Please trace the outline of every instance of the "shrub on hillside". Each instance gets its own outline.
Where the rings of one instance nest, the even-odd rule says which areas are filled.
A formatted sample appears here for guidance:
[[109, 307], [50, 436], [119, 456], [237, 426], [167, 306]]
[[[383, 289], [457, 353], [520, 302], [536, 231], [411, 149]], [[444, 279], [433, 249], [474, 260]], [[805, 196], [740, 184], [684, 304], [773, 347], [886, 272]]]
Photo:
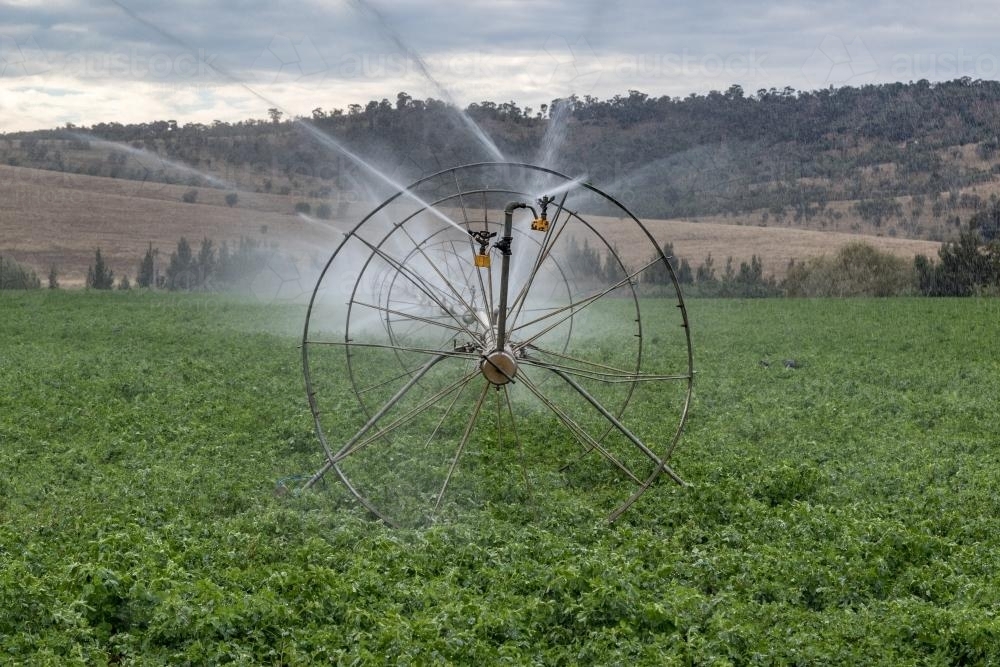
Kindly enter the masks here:
[[21, 289], [37, 289], [41, 287], [41, 282], [36, 273], [32, 270], [25, 267], [12, 259], [0, 256], [0, 290]]
[[790, 265], [783, 284], [786, 295], [802, 297], [838, 297], [861, 296], [879, 297], [905, 295], [914, 292], [915, 273], [912, 265], [903, 259], [877, 249], [865, 243], [858, 242], [845, 245], [832, 257], [823, 256], [800, 263], [794, 263]]

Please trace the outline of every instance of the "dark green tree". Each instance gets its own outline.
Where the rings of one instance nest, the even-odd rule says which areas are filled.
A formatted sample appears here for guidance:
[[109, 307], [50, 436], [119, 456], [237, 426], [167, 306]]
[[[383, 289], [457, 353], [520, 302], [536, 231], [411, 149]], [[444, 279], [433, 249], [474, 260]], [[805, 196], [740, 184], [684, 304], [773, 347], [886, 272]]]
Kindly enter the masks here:
[[577, 243], [575, 239], [571, 239], [567, 252], [567, 262], [568, 266], [576, 277], [585, 279], [601, 277], [603, 270], [603, 265], [598, 251], [589, 245], [588, 239], [584, 239], [584, 243], [582, 247]]
[[939, 250], [939, 260], [935, 272], [935, 294], [947, 296], [967, 296], [973, 293], [977, 287], [997, 284], [995, 269], [988, 247], [984, 247], [977, 232], [971, 229], [962, 232], [958, 240], [944, 243]]
[[989, 242], [1000, 238], [1000, 201], [996, 201], [986, 209], [978, 211], [973, 215], [969, 222], [970, 228], [977, 231], [979, 235], [984, 242]]
[[722, 279], [723, 283], [730, 284], [735, 282], [736, 276], [735, 270], [733, 264], [733, 260], [732, 256], [728, 256], [726, 262]]
[[148, 288], [154, 286], [154, 274], [155, 268], [154, 251], [150, 242], [145, 254], [140, 262], [137, 274], [137, 285], [141, 288]]
[[694, 275], [691, 266], [687, 259], [682, 259], [679, 267], [676, 273], [677, 282], [683, 285], [691, 285], [694, 281]]
[[213, 242], [205, 236], [202, 241], [196, 261], [196, 268], [197, 286], [203, 286], [212, 278], [216, 268], [216, 255]]
[[924, 295], [933, 295], [936, 291], [936, 277], [935, 266], [928, 257], [922, 254], [918, 254], [914, 259], [914, 266], [917, 276], [917, 287], [920, 293]]
[[166, 285], [170, 290], [191, 289], [196, 286], [196, 273], [190, 245], [186, 238], [182, 237], [178, 242], [176, 251], [171, 254], [169, 263], [166, 273]]
[[114, 284], [114, 273], [105, 262], [102, 256], [100, 248], [97, 248], [95, 255], [95, 263], [88, 268], [86, 285], [90, 288], [102, 290], [109, 290], [113, 288]]
[[601, 272], [605, 281], [610, 285], [617, 283], [624, 279], [626, 275], [625, 270], [617, 256], [617, 248], [613, 249], [607, 248]]
[[745, 262], [741, 262], [739, 273], [737, 280], [744, 285], [754, 285], [761, 282], [763, 269], [762, 262], [758, 256], [753, 254], [750, 263]]
[[[651, 265], [644, 273], [642, 277], [643, 282], [653, 285], [667, 285], [671, 283], [668, 267], [661, 260]], [[667, 242], [663, 245], [662, 252], [669, 266], [676, 272], [679, 267], [677, 259], [674, 254], [673, 243]]]
[[716, 279], [714, 263], [711, 253], [709, 253], [701, 265], [696, 269], [696, 281], [700, 284], [707, 284], [714, 283]]

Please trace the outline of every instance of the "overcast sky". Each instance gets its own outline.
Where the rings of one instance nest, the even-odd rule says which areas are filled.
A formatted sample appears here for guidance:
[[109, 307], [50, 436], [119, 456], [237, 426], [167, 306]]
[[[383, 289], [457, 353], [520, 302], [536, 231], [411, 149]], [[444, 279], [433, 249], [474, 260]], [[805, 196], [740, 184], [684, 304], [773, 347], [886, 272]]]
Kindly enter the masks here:
[[1000, 18], [993, 2], [865, 2], [858, 0], [814, 2], [700, 2], [557, 0], [426, 1], [402, 0], [307, 2], [296, 1], [230, 0], [215, 3], [136, 0], [0, 0], [0, 132], [109, 121], [132, 122], [172, 118], [182, 123], [263, 118], [271, 105], [305, 116], [315, 107], [341, 108], [405, 91], [414, 97], [450, 99], [462, 105], [481, 100], [512, 101], [531, 107], [571, 94], [607, 97], [635, 88], [651, 95], [683, 96], [741, 85], [747, 93], [769, 87], [805, 89], [889, 81], [948, 80], [963, 76], [1000, 80]]

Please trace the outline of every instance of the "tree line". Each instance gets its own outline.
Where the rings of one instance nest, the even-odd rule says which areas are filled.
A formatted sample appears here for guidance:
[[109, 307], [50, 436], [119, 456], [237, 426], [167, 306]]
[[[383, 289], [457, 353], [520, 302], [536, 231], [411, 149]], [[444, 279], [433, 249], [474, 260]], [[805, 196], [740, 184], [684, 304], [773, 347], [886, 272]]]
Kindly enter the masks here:
[[[1000, 295], [1000, 201], [970, 217], [957, 239], [943, 243], [936, 258], [918, 255], [910, 262], [861, 242], [847, 244], [832, 255], [790, 262], [781, 282], [766, 274], [762, 259], [755, 255], [737, 265], [730, 255], [719, 271], [710, 253], [695, 267], [688, 258], [678, 256], [671, 242], [661, 248], [679, 285], [687, 295], [706, 297], [841, 297], [860, 296], [881, 297], [911, 295], [944, 296]], [[242, 237], [233, 246], [203, 238], [197, 250], [182, 236], [162, 267], [159, 251], [150, 244], [137, 266], [135, 286], [142, 288], [221, 291], [243, 284], [264, 270], [274, 248], [266, 248], [258, 240]], [[666, 293], [673, 284], [669, 270], [652, 256], [646, 269], [622, 265], [616, 249], [605, 245], [603, 252], [586, 241], [581, 245], [574, 239], [567, 244], [565, 266], [572, 279], [613, 285], [634, 274], [634, 281], [645, 294]], [[35, 271], [0, 255], [0, 289], [39, 289], [42, 283]], [[115, 287], [114, 273], [97, 248], [94, 263], [88, 268], [87, 287], [106, 291]], [[53, 266], [49, 273], [49, 288], [58, 288], [58, 270]], [[128, 276], [120, 277], [118, 289], [131, 288]]]
[[[831, 256], [822, 256], [803, 261], [792, 260], [786, 269], [785, 278], [780, 281], [764, 276], [762, 260], [754, 256], [734, 271], [732, 257], [728, 258], [722, 276], [716, 276], [712, 256], [708, 255], [694, 272], [686, 258], [677, 258], [670, 243], [662, 248], [680, 284], [686, 287], [685, 292], [698, 296], [728, 296], [749, 297], [772, 296], [803, 297], [882, 297], [916, 295], [945, 296], [1000, 295], [1000, 201], [972, 215], [957, 238], [942, 244], [935, 259], [920, 254], [908, 261], [862, 242], [848, 243]], [[648, 285], [669, 285], [669, 274], [661, 267], [654, 266], [644, 279]]]
[[[163, 260], [161, 252], [150, 243], [145, 253], [138, 262], [134, 287], [175, 291], [227, 291], [244, 285], [268, 267], [268, 261], [276, 250], [275, 246], [266, 246], [256, 239], [243, 237], [231, 246], [226, 240], [218, 245], [211, 239], [203, 238], [196, 252], [191, 244], [185, 237], [181, 237], [172, 252]], [[106, 262], [99, 247], [95, 253], [95, 261], [88, 268], [86, 286], [91, 289], [108, 290], [115, 288], [114, 272]], [[116, 286], [122, 290], [132, 289], [133, 284], [127, 275], [123, 275]]]

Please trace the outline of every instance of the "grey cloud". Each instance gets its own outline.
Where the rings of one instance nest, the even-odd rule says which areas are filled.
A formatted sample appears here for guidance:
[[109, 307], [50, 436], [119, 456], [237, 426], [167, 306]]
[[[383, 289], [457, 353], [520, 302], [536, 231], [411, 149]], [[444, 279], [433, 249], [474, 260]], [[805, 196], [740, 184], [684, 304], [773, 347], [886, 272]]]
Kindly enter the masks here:
[[[654, 0], [525, 2], [506, 0], [484, 3], [374, 0], [377, 7], [408, 46], [417, 52], [460, 104], [488, 97], [535, 105], [572, 92], [605, 97], [634, 88], [656, 95], [682, 96], [740, 84], [750, 93], [761, 87], [807, 88], [922, 78], [941, 80], [963, 76], [1000, 79], [1000, 49], [993, 38], [998, 22], [987, 2], [961, 2], [949, 9], [928, 1], [915, 2], [728, 2], [666, 3]], [[153, 0], [120, 1], [162, 33], [132, 18], [109, 2], [73, 0], [65, 3], [6, 6], [0, 14], [1, 61], [0, 90], [8, 90], [13, 80], [28, 76], [41, 88], [57, 88], [76, 78], [79, 86], [143, 82], [198, 86], [210, 98], [212, 86], [222, 89], [229, 82], [211, 70], [213, 65], [254, 87], [312, 86], [317, 104], [342, 106], [364, 98], [342, 99], [346, 91], [381, 89], [388, 98], [401, 88], [415, 94], [438, 96], [411, 61], [362, 13], [352, 10], [349, 3], [244, 1], [160, 3]], [[339, 99], [329, 100], [325, 90], [340, 90]], [[60, 86], [50, 85], [46, 78], [59, 76]]]

